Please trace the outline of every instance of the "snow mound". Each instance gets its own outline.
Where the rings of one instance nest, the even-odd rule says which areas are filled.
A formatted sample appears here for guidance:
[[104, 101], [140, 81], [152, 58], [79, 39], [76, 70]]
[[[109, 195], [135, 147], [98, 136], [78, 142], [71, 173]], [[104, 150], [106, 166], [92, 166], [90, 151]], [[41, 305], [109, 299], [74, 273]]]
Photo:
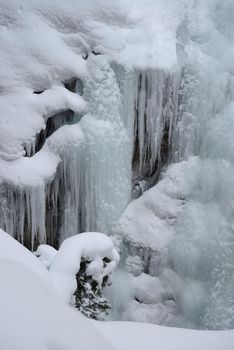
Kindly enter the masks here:
[[48, 270], [54, 258], [57, 253], [57, 250], [51, 246], [44, 244], [40, 244], [37, 249], [34, 253], [36, 257], [38, 257], [43, 264]]
[[[6, 261], [0, 257], [0, 274], [1, 278], [0, 303], [0, 336], [1, 348], [5, 350], [27, 349], [42, 350], [55, 350], [59, 349], [64, 350], [87, 349], [112, 349], [112, 347], [99, 332], [90, 321], [85, 318], [77, 311], [73, 310], [62, 303], [60, 299], [50, 286], [40, 279], [33, 271], [26, 267], [13, 261]], [[32, 253], [30, 257], [37, 259]]]
[[234, 331], [198, 331], [183, 329], [172, 328], [146, 324], [129, 322], [108, 322], [102, 323], [100, 322], [96, 324], [99, 330], [115, 345], [116, 349], [127, 350], [140, 350], [144, 349], [151, 350], [199, 350], [233, 350], [234, 335]]
[[[77, 287], [76, 280], [76, 275], [79, 271], [82, 258], [91, 263], [88, 265], [87, 273], [95, 279], [100, 285], [104, 277], [111, 274], [119, 261], [119, 253], [116, 251], [110, 238], [101, 233], [93, 232], [87, 232], [73, 236], [64, 240], [58, 252], [55, 256], [49, 270], [54, 288], [60, 294], [62, 298], [67, 304], [71, 303], [73, 295]], [[107, 257], [110, 261], [103, 267], [102, 259]]]
[[45, 267], [41, 263], [31, 252], [13, 238], [8, 234], [1, 229], [0, 230], [0, 259], [8, 260], [17, 264], [23, 265], [27, 268], [31, 270], [34, 274], [42, 279], [47, 283], [51, 284], [51, 282], [49, 274]]

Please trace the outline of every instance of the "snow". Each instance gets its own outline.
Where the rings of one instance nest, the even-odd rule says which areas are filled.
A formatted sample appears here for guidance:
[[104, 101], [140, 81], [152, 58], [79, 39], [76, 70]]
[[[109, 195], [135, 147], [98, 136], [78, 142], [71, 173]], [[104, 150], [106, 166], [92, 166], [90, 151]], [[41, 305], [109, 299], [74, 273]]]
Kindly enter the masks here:
[[65, 148], [70, 149], [71, 145], [78, 146], [84, 141], [84, 136], [79, 124], [73, 124], [75, 125], [64, 126], [57, 130], [46, 142], [44, 146], [41, 150], [31, 157], [23, 157], [10, 162], [0, 161], [2, 165], [1, 174], [1, 180], [16, 186], [28, 186], [35, 187], [39, 184], [44, 185], [51, 179], [54, 177], [58, 165], [61, 161], [60, 155]]
[[[46, 269], [32, 253], [8, 234], [0, 229], [0, 258], [2, 264], [2, 260], [12, 261], [16, 266], [17, 264], [25, 266], [27, 269], [31, 270], [34, 275], [37, 276], [45, 282], [51, 284], [49, 273]], [[4, 276], [8, 276], [6, 271]], [[2, 267], [2, 273], [5, 271]]]
[[[125, 283], [129, 293], [120, 305], [114, 290], [113, 295], [112, 304], [114, 305], [113, 318], [118, 319], [196, 328], [227, 329], [232, 329], [232, 298], [230, 292], [233, 281], [232, 229], [230, 225], [232, 212], [232, 180], [233, 166], [229, 159], [229, 151], [232, 144], [231, 140], [214, 151], [214, 146], [210, 148], [211, 158], [207, 159], [204, 154], [210, 144], [210, 135], [214, 137], [210, 127], [203, 149], [204, 158], [192, 157], [188, 160], [170, 166], [167, 170], [158, 184], [129, 205], [121, 217], [117, 226], [117, 231], [125, 239], [126, 251], [122, 250], [123, 258], [129, 254], [139, 256], [144, 268], [149, 272], [148, 281], [141, 282], [142, 275], [135, 277], [134, 284], [131, 279], [113, 281], [113, 288], [118, 290], [118, 285]], [[231, 105], [224, 111], [222, 127], [226, 118], [230, 118], [224, 133], [228, 137], [233, 116]], [[129, 268], [128, 257], [126, 263], [130, 272], [134, 274], [134, 269]], [[216, 128], [218, 121], [214, 118], [212, 127]], [[147, 298], [149, 291], [151, 300]], [[149, 288], [148, 282], [153, 283]], [[133, 300], [135, 297], [140, 303]], [[222, 128], [217, 128], [219, 133]], [[219, 184], [222, 178], [222, 186]]]
[[[59, 296], [54, 290], [51, 283], [49, 271], [44, 266], [42, 262], [32, 253], [6, 233], [0, 229], [0, 274], [1, 278], [0, 301], [0, 338], [1, 348], [5, 350], [27, 349], [44, 350], [53, 350], [62, 349], [71, 350], [79, 348], [86, 349], [112, 349], [111, 344], [100, 333], [92, 323], [78, 312], [63, 304]], [[45, 245], [38, 247], [37, 253], [45, 258], [51, 257], [56, 251], [51, 247]]]
[[233, 339], [234, 335], [233, 331], [198, 331], [172, 328], [146, 324], [127, 322], [110, 322], [100, 323], [96, 323], [98, 328], [107, 338], [110, 341], [115, 345], [116, 349], [127, 350], [139, 350], [143, 349], [152, 350], [156, 348], [159, 350], [195, 350], [199, 349], [204, 350], [233, 350]]
[[127, 31], [127, 39], [123, 51], [117, 54], [117, 58], [122, 64], [126, 62], [128, 65], [132, 65], [134, 61], [134, 66], [141, 69], [146, 67], [151, 68], [170, 69], [177, 64], [176, 43], [176, 29], [181, 22], [182, 22], [186, 12], [186, 2], [182, 1], [160, 1], [147, 0], [143, 2], [140, 0], [132, 1], [132, 8], [129, 17], [129, 22], [130, 30]]
[[[171, 165], [158, 184], [147, 191], [139, 198], [131, 202], [121, 216], [115, 228], [116, 233], [120, 232], [123, 237], [136, 244], [153, 249], [158, 250], [162, 249], [168, 246], [173, 236], [173, 228], [176, 218], [184, 203], [184, 198], [194, 183], [196, 178], [197, 164], [197, 159], [193, 158], [189, 163], [183, 162]], [[193, 176], [189, 176], [194, 168], [194, 172]]]
[[148, 304], [151, 304], [156, 303], [162, 301], [162, 294], [163, 292], [161, 284], [159, 279], [148, 275], [144, 273], [143, 272], [140, 276], [136, 277], [133, 278], [133, 283], [136, 284], [135, 289], [135, 296], [140, 302], [143, 301]]
[[[36, 1], [25, 0], [23, 5], [19, 0], [9, 0], [6, 5], [2, 0], [1, 7], [1, 17], [0, 48], [2, 53], [1, 60], [5, 69], [1, 71], [0, 79], [3, 92], [14, 90], [17, 86], [26, 86], [33, 89], [43, 90], [55, 82], [74, 77], [84, 78], [86, 74], [86, 64], [81, 56], [93, 50], [97, 52], [107, 53], [114, 59], [124, 64], [135, 65], [142, 68], [146, 66], [170, 67], [176, 63], [176, 28], [183, 19], [185, 13], [184, 6], [185, 1], [166, 2], [161, 0], [156, 2], [149, 0], [143, 5], [141, 1], [119, 1], [115, 5], [112, 0], [87, 1], [82, 0], [77, 3], [71, 0], [62, 3], [58, 0], [49, 5], [46, 0]], [[156, 36], [156, 40], [152, 40]]]
[[[112, 273], [119, 261], [119, 256], [113, 245], [113, 244], [110, 238], [103, 234], [95, 232], [88, 232], [73, 236], [64, 240], [53, 260], [50, 266], [49, 270], [54, 288], [61, 296], [65, 303], [70, 304], [72, 301], [72, 297], [77, 287], [76, 280], [76, 275], [79, 271], [82, 258], [89, 262], [90, 262], [87, 269], [87, 274], [91, 276], [101, 285], [104, 277]], [[106, 267], [103, 266], [102, 258], [106, 258], [110, 259], [110, 263], [106, 263]]]
[[[26, 221], [33, 245], [36, 235], [41, 243], [46, 241], [46, 198], [49, 192], [48, 186], [54, 181], [53, 205], [57, 206], [59, 195], [64, 196], [59, 183], [64, 182], [66, 186], [62, 222], [58, 235], [60, 240], [83, 230], [98, 230], [109, 233], [114, 224], [113, 232], [122, 237], [123, 261], [127, 255], [139, 256], [140, 261], [134, 271], [135, 279], [123, 277], [129, 309], [125, 308], [125, 319], [146, 321], [201, 328], [233, 328], [233, 223], [233, 108], [234, 89], [233, 66], [233, 3], [229, 0], [221, 3], [217, 1], [151, 0], [120, 1], [104, 0], [52, 2], [31, 0], [1, 0], [0, 5], [0, 49], [1, 53], [0, 90], [1, 118], [0, 141], [0, 220], [1, 226], [18, 239], [24, 242]], [[161, 172], [161, 147], [166, 127], [169, 133], [169, 155], [165, 162], [179, 162], [168, 167], [156, 186], [128, 205], [130, 197], [132, 147], [139, 141], [140, 171], [133, 176], [142, 178], [153, 170], [153, 163], [146, 169], [148, 153], [154, 162], [157, 158]], [[53, 262], [51, 256], [42, 258], [48, 267], [58, 263], [58, 270], [53, 271], [56, 288], [62, 291], [64, 300], [68, 301], [74, 288], [74, 274], [79, 263], [72, 258], [68, 265], [58, 252]], [[45, 126], [46, 120], [57, 112], [71, 110], [77, 113], [73, 120], [76, 124], [63, 126], [47, 139], [42, 149], [30, 158], [24, 156], [24, 148], [33, 150], [36, 136]], [[100, 254], [89, 264], [89, 272], [100, 282], [105, 273], [111, 273], [118, 259], [114, 257], [107, 269], [102, 271]], [[84, 96], [67, 91], [61, 83], [71, 78], [79, 78], [84, 86]], [[158, 291], [152, 298], [141, 286], [143, 278], [146, 286]], [[134, 113], [138, 114], [139, 130], [134, 129]], [[143, 270], [152, 275], [147, 281], [139, 273]], [[63, 290], [62, 283], [63, 272], [68, 273]], [[142, 298], [143, 293], [145, 298], [142, 304], [132, 298]], [[176, 302], [176, 315], [171, 301]], [[170, 303], [166, 305], [169, 291]]]
[[[24, 148], [34, 148], [35, 139], [37, 134], [45, 127], [46, 120], [51, 116], [62, 111], [70, 109], [77, 113], [85, 113], [88, 108], [83, 98], [77, 94], [71, 92], [61, 86], [55, 86], [40, 94], [33, 94], [32, 90], [24, 88], [17, 92], [11, 94], [0, 96], [0, 101], [2, 108], [2, 127], [0, 131], [0, 184], [4, 187], [1, 200], [3, 208], [7, 207], [0, 213], [2, 226], [10, 233], [20, 239], [24, 240], [24, 224], [27, 212], [28, 223], [31, 227], [31, 241], [33, 246], [34, 238], [38, 233], [41, 244], [46, 239], [45, 216], [46, 185], [53, 180], [61, 160], [60, 156], [61, 152], [65, 147], [69, 148], [72, 142], [75, 145], [82, 143], [84, 137], [79, 125], [64, 126], [61, 130], [57, 130], [45, 144], [42, 149], [31, 157], [24, 157], [25, 152]], [[14, 222], [9, 215], [9, 210], [13, 217], [19, 217], [18, 221]], [[15, 193], [19, 193], [18, 201], [18, 208], [15, 202]]]
[[[1, 215], [1, 225], [10, 233], [23, 239], [26, 214], [29, 218], [32, 246], [36, 235], [43, 244], [47, 237], [46, 226], [45, 203], [48, 193], [48, 186], [55, 180], [54, 203], [58, 202], [61, 181], [67, 184], [63, 202], [64, 211], [59, 236], [60, 242], [71, 234], [84, 231], [97, 231], [108, 232], [129, 202], [131, 189], [131, 160], [134, 141], [134, 97], [139, 81], [139, 72], [132, 69], [149, 69], [145, 75], [148, 80], [152, 72], [151, 89], [156, 97], [148, 106], [150, 116], [147, 122], [147, 129], [149, 134], [153, 121], [152, 114], [161, 108], [164, 80], [168, 78], [166, 73], [160, 73], [159, 69], [174, 70], [176, 74], [171, 74], [171, 88], [177, 91], [178, 76], [176, 67], [176, 31], [185, 14], [182, 4], [178, 1], [174, 4], [160, 0], [156, 3], [148, 0], [146, 7], [139, 1], [120, 1], [116, 4], [109, 0], [101, 1], [66, 1], [66, 5], [58, 1], [48, 4], [45, 0], [37, 1], [25, 0], [23, 6], [19, 0], [11, 0], [6, 4], [1, 2], [1, 22], [0, 37], [1, 63], [4, 68], [0, 74], [2, 96], [0, 102], [3, 108], [0, 136], [0, 183], [3, 183], [2, 206], [6, 209]], [[34, 155], [35, 140], [40, 131], [44, 129], [46, 121], [50, 116], [65, 110], [72, 110], [81, 117], [88, 111], [78, 124], [63, 127], [51, 136], [40, 151]], [[167, 118], [161, 109], [159, 122], [155, 124], [149, 139], [144, 142], [142, 135], [144, 128], [144, 108], [141, 108], [140, 117], [141, 164], [144, 164], [144, 146], [152, 148], [153, 160], [160, 154], [159, 145], [163, 134], [162, 130]], [[71, 78], [79, 78], [85, 87], [83, 97], [66, 90], [61, 84]], [[128, 72], [124, 83], [119, 87], [118, 75], [112, 68], [113, 60], [124, 72]], [[134, 91], [130, 92], [127, 99], [120, 94], [133, 84]], [[145, 86], [142, 92], [146, 99], [142, 99], [142, 105], [153, 96], [145, 94]], [[25, 148], [33, 150], [31, 158], [25, 157]], [[175, 103], [170, 125], [172, 127], [177, 107]], [[8, 212], [20, 219], [12, 223]], [[154, 84], [158, 79], [162, 81], [155, 91]], [[157, 143], [152, 142], [155, 131], [157, 135]], [[13, 201], [17, 192], [17, 204]], [[103, 55], [94, 56], [92, 51]], [[40, 95], [32, 93], [43, 91]], [[88, 60], [83, 58], [89, 53]], [[152, 69], [158, 69], [155, 75]], [[41, 200], [36, 202], [37, 196]], [[157, 99], [159, 103], [153, 103]]]
[[[182, 8], [178, 1], [173, 6], [168, 2], [159, 1], [155, 3], [147, 0], [147, 6], [142, 6], [141, 2], [122, 1], [114, 5], [112, 1], [81, 1], [76, 4], [72, 1], [67, 1], [65, 5], [58, 2], [49, 5], [46, 1], [24, 1], [23, 6], [19, 0], [9, 0], [7, 4], [1, 3], [1, 25], [0, 36], [1, 64], [4, 68], [0, 76], [2, 96], [0, 102], [3, 108], [2, 117], [0, 152], [1, 158], [11, 160], [21, 157], [24, 153], [23, 145], [32, 142], [39, 131], [45, 127], [45, 118], [62, 110], [70, 109], [76, 112], [84, 111], [84, 102], [80, 97], [69, 92], [60, 86], [62, 81], [75, 77], [82, 79], [87, 78], [87, 62], [81, 57], [92, 50], [108, 54], [112, 60], [131, 66], [134, 61], [137, 68], [146, 66], [162, 68], [171, 67], [176, 64], [176, 43], [175, 30], [182, 19]], [[47, 89], [42, 95], [33, 95], [32, 91], [43, 91]], [[169, 20], [170, 16], [165, 15], [169, 10], [173, 15], [173, 21]], [[168, 46], [165, 51], [164, 45], [158, 44], [166, 42]], [[155, 16], [160, 17], [160, 21], [155, 20]], [[156, 34], [157, 40], [153, 40]]]
[[44, 244], [40, 245], [39, 245], [37, 249], [34, 253], [36, 257], [38, 257], [43, 264], [48, 270], [54, 258], [57, 253], [57, 250], [54, 248], [48, 245]]
[[[184, 349], [195, 350], [199, 349], [203, 350], [232, 350], [234, 338], [233, 331], [196, 331], [154, 326], [156, 325], [121, 322], [95, 322], [87, 319], [78, 312], [62, 304], [59, 298], [48, 286], [26, 267], [1, 259], [0, 274], [4, 280], [0, 293], [0, 333], [1, 345], [5, 350], [26, 349], [45, 350], [49, 349], [53, 350], [58, 349], [71, 350], [79, 348], [86, 349], [98, 349], [135, 350], [144, 348], [155, 349], [155, 343], [159, 350], [165, 350]], [[17, 293], [15, 289], [17, 285]]]
[[27, 267], [13, 261], [8, 261], [1, 258], [0, 263], [1, 288], [0, 293], [0, 334], [1, 348], [5, 350], [27, 349], [44, 350], [55, 350], [59, 349], [74, 350], [78, 348], [85, 349], [112, 349], [111, 343], [97, 330], [93, 324], [78, 312], [70, 308], [62, 303], [57, 295], [48, 284], [43, 281], [33, 272]]
[[38, 133], [45, 128], [45, 123], [48, 118], [49, 117], [62, 111], [70, 109], [77, 113], [86, 111], [87, 107], [82, 97], [69, 91], [61, 86], [52, 86], [51, 88], [40, 94], [33, 94], [32, 90], [28, 88], [21, 88], [16, 92], [6, 95], [0, 96], [0, 100], [2, 111], [0, 137], [1, 141], [0, 146], [0, 158], [6, 160], [14, 160], [23, 156], [25, 152], [24, 149], [24, 145], [33, 141]]
[[[103, 322], [91, 321], [80, 314], [77, 310], [73, 310], [64, 304], [45, 278], [49, 273], [35, 256], [6, 233], [1, 230], [0, 235], [1, 242], [0, 247], [0, 274], [1, 278], [0, 301], [0, 335], [1, 347], [5, 350], [27, 349], [44, 350], [52, 350], [95, 349], [135, 350], [144, 348], [155, 349], [155, 343], [159, 350], [171, 350], [178, 349], [195, 350], [199, 349], [203, 350], [232, 350], [234, 339], [234, 331], [197, 331], [163, 327], [147, 324], [120, 322]], [[103, 254], [110, 252], [111, 243], [96, 233], [91, 234], [95, 244], [103, 247]], [[93, 250], [84, 245], [84, 252], [91, 258]], [[48, 251], [48, 247], [42, 246], [42, 251]], [[81, 241], [90, 243], [90, 239], [84, 240], [85, 235]]]

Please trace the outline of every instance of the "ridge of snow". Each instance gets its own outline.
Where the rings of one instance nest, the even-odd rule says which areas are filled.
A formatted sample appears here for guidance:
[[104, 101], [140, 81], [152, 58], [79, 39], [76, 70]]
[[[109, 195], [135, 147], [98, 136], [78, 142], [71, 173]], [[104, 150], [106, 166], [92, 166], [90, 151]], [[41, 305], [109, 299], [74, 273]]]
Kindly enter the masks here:
[[31, 252], [12, 237], [7, 233], [0, 228], [0, 259], [8, 260], [17, 264], [23, 265], [30, 269], [34, 274], [42, 279], [47, 283], [51, 284], [51, 282], [49, 274], [45, 267], [41, 263]]

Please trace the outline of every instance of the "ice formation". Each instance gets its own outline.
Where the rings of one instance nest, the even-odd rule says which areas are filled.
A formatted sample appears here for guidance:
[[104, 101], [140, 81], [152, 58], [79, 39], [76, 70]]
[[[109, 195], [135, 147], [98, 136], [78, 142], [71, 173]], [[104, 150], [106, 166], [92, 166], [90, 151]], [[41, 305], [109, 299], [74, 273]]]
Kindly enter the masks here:
[[[65, 238], [78, 232], [93, 230], [108, 232], [113, 224], [117, 221], [130, 200], [131, 192], [131, 162], [133, 157], [136, 170], [135, 180], [141, 180], [145, 173], [149, 178], [155, 171], [155, 162], [161, 163], [161, 144], [165, 133], [171, 133], [176, 117], [179, 74], [176, 67], [174, 73], [159, 71], [173, 66], [176, 62], [176, 50], [175, 29], [180, 22], [178, 8], [174, 14], [174, 23], [168, 21], [167, 15], [156, 29], [148, 23], [149, 12], [138, 3], [131, 4], [123, 1], [114, 7], [111, 1], [105, 1], [105, 10], [109, 17], [97, 10], [94, 23], [92, 18], [94, 8], [98, 9], [98, 5], [93, 2], [86, 4], [82, 2], [77, 7], [77, 20], [71, 22], [69, 18], [76, 8], [75, 4], [59, 5], [55, 11], [54, 5], [26, 1], [23, 7], [16, 0], [3, 7], [3, 29], [1, 33], [1, 48], [4, 53], [5, 72], [8, 72], [8, 80], [3, 71], [1, 77], [3, 95], [1, 101], [4, 108], [1, 132], [1, 207], [0, 222], [2, 227], [30, 247], [47, 242], [56, 246]], [[158, 44], [153, 46], [151, 42], [145, 40], [148, 33], [167, 36], [168, 48], [167, 54]], [[72, 78], [77, 82], [77, 93], [67, 91], [61, 84]], [[51, 135], [51, 130], [44, 130], [48, 138], [39, 144], [42, 131], [51, 124], [56, 131]], [[48, 48], [46, 41], [40, 42], [45, 31], [54, 44], [53, 48]], [[149, 1], [150, 5], [156, 13], [163, 9], [163, 4], [153, 4]], [[16, 47], [21, 53], [17, 65], [12, 59]], [[144, 49], [139, 56], [136, 40], [145, 42]], [[71, 111], [68, 122], [60, 115], [62, 111]], [[33, 23], [40, 26], [40, 34], [30, 29]], [[132, 65], [132, 55], [138, 51], [138, 60]], [[21, 62], [29, 62], [30, 72], [26, 69], [27, 65]], [[13, 47], [9, 44], [9, 39], [17, 44]], [[62, 64], [60, 58], [61, 54], [55, 54], [60, 48], [62, 55]], [[11, 18], [10, 23], [4, 22], [4, 18]], [[116, 40], [110, 40], [114, 32]], [[63, 122], [74, 125], [62, 126]], [[47, 125], [48, 118], [54, 121]], [[159, 115], [155, 124], [155, 113]], [[147, 120], [143, 110], [147, 110]], [[24, 18], [25, 10], [29, 15]], [[17, 33], [18, 40], [12, 35]], [[12, 33], [7, 27], [11, 25]], [[17, 8], [18, 17], [14, 14]], [[148, 135], [144, 135], [145, 128]], [[81, 98], [78, 93], [84, 94]], [[67, 33], [66, 26], [70, 29]]]
[[[33, 245], [36, 235], [41, 242], [46, 241], [46, 224], [45, 220], [46, 200], [46, 193], [47, 185], [52, 180], [55, 175], [57, 167], [61, 160], [59, 156], [60, 146], [58, 138], [61, 131], [55, 132], [42, 149], [31, 157], [23, 157], [24, 150], [23, 146], [25, 145], [39, 133], [40, 129], [45, 127], [45, 122], [47, 118], [56, 113], [69, 108], [76, 112], [80, 113], [86, 111], [86, 105], [82, 97], [77, 94], [72, 93], [61, 87], [54, 87], [39, 95], [35, 95], [30, 91], [26, 91], [22, 99], [17, 94], [13, 96], [2, 96], [5, 113], [3, 119], [3, 123], [7, 129], [2, 128], [1, 148], [2, 148], [0, 185], [1, 191], [1, 205], [2, 209], [0, 214], [2, 227], [23, 242], [25, 238]], [[8, 112], [7, 108], [9, 101], [12, 101], [14, 108]], [[68, 131], [68, 135], [64, 131], [64, 139], [66, 139], [66, 135], [71, 139], [72, 133]], [[23, 117], [20, 120], [16, 112], [22, 113]], [[79, 126], [78, 133], [73, 137], [79, 140]], [[19, 133], [15, 133], [15, 128], [19, 129]], [[15, 147], [8, 147], [10, 142]], [[3, 150], [7, 145], [7, 151]], [[29, 123], [32, 118], [33, 123]], [[62, 147], [66, 147], [65, 143]], [[64, 127], [65, 131], [68, 129]]]
[[[161, 174], [161, 181], [137, 200], [129, 205], [120, 219], [116, 229], [125, 238], [123, 258], [129, 254], [140, 256], [146, 272], [158, 279], [161, 287], [166, 287], [166, 293], [163, 299], [164, 306], [169, 297], [170, 304], [175, 303], [177, 307], [167, 311], [168, 318], [163, 319], [165, 308], [158, 313], [160, 302], [154, 302], [151, 308], [147, 308], [147, 294], [145, 290], [145, 299], [135, 303], [127, 316], [129, 320], [142, 320], [140, 311], [145, 310], [146, 319], [150, 321], [195, 328], [222, 329], [233, 328], [233, 298], [231, 290], [233, 289], [233, 231], [232, 226], [233, 178], [232, 174], [233, 164], [232, 136], [233, 132], [233, 67], [230, 63], [232, 59], [233, 39], [230, 29], [233, 25], [230, 21], [230, 16], [234, 9], [230, 1], [222, 5], [199, 3], [195, 11], [181, 26], [178, 31], [186, 40], [178, 49], [180, 59], [185, 60], [181, 72], [181, 76], [177, 120], [172, 136], [170, 156], [172, 161], [177, 162]], [[133, 302], [136, 288], [129, 282], [129, 302]], [[126, 313], [121, 312], [120, 318], [126, 319]], [[164, 242], [164, 252], [160, 247]]]
[[89, 72], [89, 76], [84, 83], [83, 97], [89, 103], [89, 113], [84, 116], [79, 123], [86, 138], [84, 146], [74, 154], [69, 151], [65, 156], [64, 180], [69, 190], [66, 192], [66, 199], [64, 221], [62, 229], [66, 237], [77, 232], [98, 230], [96, 231], [108, 232], [112, 224], [117, 220], [129, 201], [131, 188], [131, 154], [128, 150], [130, 147], [130, 140], [127, 134], [124, 117], [121, 113], [121, 94], [113, 71], [106, 57], [90, 55], [87, 61], [87, 68]]

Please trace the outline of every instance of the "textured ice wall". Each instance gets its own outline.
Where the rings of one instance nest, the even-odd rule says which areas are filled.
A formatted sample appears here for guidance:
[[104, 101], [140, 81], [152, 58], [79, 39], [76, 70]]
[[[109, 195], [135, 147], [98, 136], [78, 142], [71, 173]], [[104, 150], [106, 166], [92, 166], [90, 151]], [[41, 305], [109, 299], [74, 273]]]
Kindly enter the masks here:
[[107, 232], [129, 202], [131, 189], [131, 142], [125, 124], [129, 122], [123, 118], [127, 117], [121, 111], [122, 104], [121, 99], [121, 94], [113, 71], [105, 57], [91, 55], [88, 59], [87, 66], [90, 75], [84, 83], [84, 92], [83, 96], [89, 105], [89, 114], [85, 115], [79, 123], [86, 137], [84, 146], [76, 151], [69, 150], [64, 156], [64, 168], [63, 172], [66, 185], [65, 203], [65, 210], [63, 224], [61, 230], [62, 235], [69, 236], [77, 232], [97, 230], [103, 232]]
[[83, 97], [89, 105], [89, 113], [85, 115], [85, 103], [74, 110], [80, 113], [73, 116], [73, 124], [62, 126], [47, 139], [41, 150], [30, 158], [25, 157], [5, 165], [2, 175], [3, 180], [1, 196], [2, 205], [1, 220], [2, 227], [22, 241], [28, 244], [47, 242], [57, 245], [58, 241], [82, 231], [98, 230], [103, 232], [107, 232], [120, 215], [130, 200], [131, 188], [131, 166], [132, 148], [127, 125], [133, 125], [133, 121], [128, 120], [129, 116], [122, 112], [122, 96], [114, 73], [108, 61], [107, 57], [90, 55], [87, 61], [88, 76], [84, 83], [83, 90]]
[[[178, 31], [179, 39], [178, 54], [182, 63], [180, 87], [179, 86], [177, 123], [173, 129], [170, 154], [171, 160], [178, 163], [170, 167], [161, 175], [162, 179], [156, 186], [127, 207], [119, 222], [117, 229], [124, 238], [125, 247], [123, 258], [128, 254], [132, 255], [132, 260], [140, 258], [140, 262], [129, 268], [129, 259], [127, 258], [126, 266], [132, 274], [139, 271], [133, 286], [130, 276], [117, 279], [116, 288], [128, 284], [127, 302], [112, 301], [117, 308], [114, 317], [132, 320], [146, 321], [186, 327], [217, 329], [233, 328], [233, 251], [234, 236], [233, 231], [233, 69], [233, 41], [232, 32], [233, 24], [230, 18], [234, 11], [233, 4], [228, 1], [221, 4], [204, 2], [199, 2]], [[145, 289], [145, 297], [140, 300], [138, 290], [142, 282], [141, 274], [142, 270], [137, 268], [142, 264], [144, 271], [154, 276], [164, 290], [161, 300], [151, 303], [147, 298], [147, 289]], [[172, 216], [167, 214], [173, 205], [175, 209]], [[160, 249], [162, 242], [165, 242], [164, 251]], [[163, 201], [162, 193], [167, 200]]]
[[128, 134], [131, 140], [132, 153], [133, 180], [149, 180], [149, 187], [156, 182], [163, 166], [169, 162], [172, 156], [172, 152], [174, 139], [173, 135], [176, 127], [179, 112], [178, 107], [181, 91], [181, 70], [179, 66], [175, 69], [171, 71], [152, 69], [139, 70], [135, 69], [131, 70], [114, 64], [114, 68], [122, 94], [123, 103], [122, 112], [126, 117]]

